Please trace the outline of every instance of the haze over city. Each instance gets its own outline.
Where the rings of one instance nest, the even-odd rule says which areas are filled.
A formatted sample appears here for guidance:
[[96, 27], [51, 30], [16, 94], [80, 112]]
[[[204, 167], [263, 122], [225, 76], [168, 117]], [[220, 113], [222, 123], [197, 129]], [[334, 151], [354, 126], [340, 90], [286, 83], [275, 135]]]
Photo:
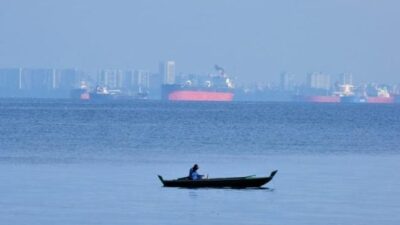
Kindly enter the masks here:
[[159, 61], [168, 60], [177, 60], [177, 72], [206, 73], [212, 69], [214, 64], [222, 65], [228, 73], [236, 77], [239, 82], [260, 82], [277, 80], [280, 73], [287, 72], [295, 75], [296, 79], [303, 79], [309, 72], [320, 72], [335, 75], [343, 73], [351, 73], [358, 82], [379, 82], [398, 83], [400, 71], [400, 44], [400, 33], [397, 28], [400, 21], [400, 16], [397, 12], [400, 7], [399, 1], [348, 1], [344, 0], [330, 1], [195, 1], [134, 1], [122, 0], [114, 1], [40, 0], [36, 1], [20, 0], [2, 0], [0, 4], [0, 67], [28, 67], [41, 68], [45, 67], [90, 69], [107, 68], [133, 68], [157, 71]]

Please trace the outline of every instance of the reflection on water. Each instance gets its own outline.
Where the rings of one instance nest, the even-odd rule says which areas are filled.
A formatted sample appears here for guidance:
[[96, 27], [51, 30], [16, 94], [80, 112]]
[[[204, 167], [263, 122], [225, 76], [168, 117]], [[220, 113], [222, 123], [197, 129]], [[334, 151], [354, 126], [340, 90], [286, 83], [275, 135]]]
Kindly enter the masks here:
[[199, 197], [198, 193], [195, 191], [189, 191], [188, 194], [189, 192], [189, 196], [191, 199], [195, 199]]

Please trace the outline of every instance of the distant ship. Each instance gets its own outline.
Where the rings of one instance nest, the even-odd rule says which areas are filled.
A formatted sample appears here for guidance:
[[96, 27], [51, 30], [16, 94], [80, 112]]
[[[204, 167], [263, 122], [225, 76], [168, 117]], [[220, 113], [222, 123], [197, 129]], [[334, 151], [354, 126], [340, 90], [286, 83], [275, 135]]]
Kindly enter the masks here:
[[365, 98], [367, 103], [385, 104], [390, 104], [395, 102], [395, 98], [392, 96], [390, 94], [387, 90], [388, 89], [382, 88], [378, 88], [376, 91], [376, 96], [366, 96]]
[[232, 101], [234, 96], [233, 90], [226, 88], [210, 88], [194, 87], [190, 87], [174, 84], [176, 85], [163, 85], [163, 99], [173, 101]]
[[147, 93], [143, 92], [138, 93], [135, 95], [127, 95], [122, 93], [121, 90], [115, 89], [110, 90], [106, 87], [100, 86], [96, 86], [96, 88], [92, 90], [88, 90], [90, 89], [84, 84], [81, 84], [80, 88], [78, 88], [71, 90], [71, 98], [76, 99], [82, 100], [99, 101], [121, 100], [134, 100], [147, 99]]
[[345, 84], [340, 86], [340, 90], [329, 94], [323, 95], [311, 95], [313, 94], [305, 95], [296, 95], [295, 97], [295, 101], [302, 102], [323, 103], [339, 103], [344, 101], [344, 100], [349, 98], [353, 96], [352, 90], [353, 86], [351, 85]]
[[366, 101], [365, 97], [355, 96], [357, 95], [353, 95], [349, 96], [341, 96], [340, 98], [340, 102], [343, 103], [366, 103]]
[[384, 104], [389, 104], [394, 103], [394, 97], [366, 97], [366, 101], [367, 103]]
[[72, 89], [70, 93], [70, 97], [73, 99], [85, 100], [89, 100], [90, 98], [89, 88], [87, 86], [85, 82], [82, 82], [79, 88]]
[[368, 93], [365, 91], [361, 94], [355, 94], [353, 91], [354, 86], [350, 84], [344, 84], [339, 86], [341, 90], [334, 92], [330, 95], [322, 96], [324, 95], [298, 95], [294, 97], [296, 101], [304, 102], [325, 103], [364, 103], [385, 104], [390, 104], [396, 102], [395, 97], [390, 95], [386, 88], [375, 88]]
[[166, 84], [162, 86], [162, 99], [172, 101], [219, 101], [226, 102], [233, 101], [234, 95], [234, 87], [232, 82], [230, 78], [225, 74], [224, 69], [216, 65], [215, 68], [219, 73], [215, 75], [210, 75], [209, 79], [199, 85], [194, 85], [192, 80], [188, 80], [182, 84]]

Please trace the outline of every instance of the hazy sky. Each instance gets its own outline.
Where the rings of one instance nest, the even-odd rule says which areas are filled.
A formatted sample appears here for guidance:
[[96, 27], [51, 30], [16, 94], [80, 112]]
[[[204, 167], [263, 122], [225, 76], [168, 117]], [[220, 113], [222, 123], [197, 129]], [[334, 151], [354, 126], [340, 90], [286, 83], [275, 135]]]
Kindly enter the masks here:
[[294, 74], [300, 80], [304, 79], [307, 73], [315, 71], [336, 75], [343, 72], [352, 73], [356, 81], [400, 82], [400, 1], [376, 0], [316, 0], [312, 1], [264, 0], [108, 0], [0, 0], [0, 67], [72, 67], [86, 69], [111, 68], [131, 68], [157, 71], [159, 60], [175, 59], [178, 72], [211, 72], [214, 64], [219, 64], [240, 81], [259, 81], [263, 82], [277, 80], [279, 74], [284, 71]]

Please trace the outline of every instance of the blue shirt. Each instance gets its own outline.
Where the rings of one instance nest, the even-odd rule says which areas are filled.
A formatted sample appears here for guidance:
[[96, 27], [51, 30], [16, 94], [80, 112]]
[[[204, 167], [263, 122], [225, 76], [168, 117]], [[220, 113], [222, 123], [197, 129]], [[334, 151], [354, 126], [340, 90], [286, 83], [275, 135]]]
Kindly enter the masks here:
[[190, 170], [189, 177], [191, 180], [197, 180], [202, 179], [203, 175], [199, 175], [195, 170], [194, 172], [191, 168]]

